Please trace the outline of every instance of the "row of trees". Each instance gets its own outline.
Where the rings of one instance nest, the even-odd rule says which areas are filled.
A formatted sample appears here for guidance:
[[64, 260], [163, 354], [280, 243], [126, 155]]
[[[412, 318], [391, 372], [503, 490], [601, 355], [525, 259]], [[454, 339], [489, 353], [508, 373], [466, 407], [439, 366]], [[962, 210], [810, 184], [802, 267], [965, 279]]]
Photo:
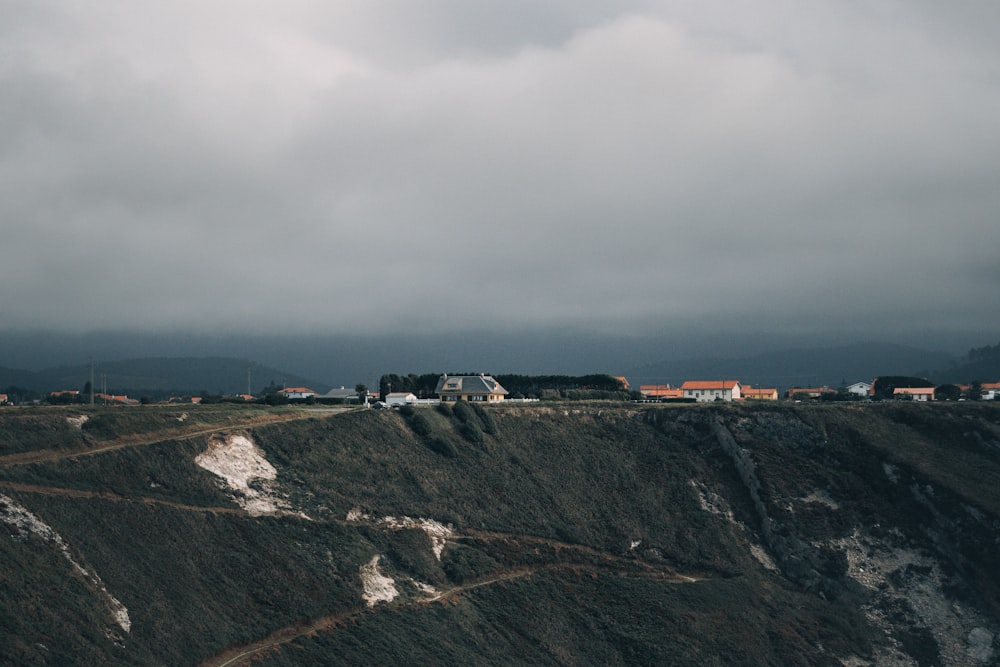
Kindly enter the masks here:
[[[616, 398], [627, 399], [632, 397], [619, 380], [606, 374], [591, 374], [579, 376], [557, 375], [530, 375], [502, 374], [492, 376], [508, 391], [511, 398], [530, 398], [557, 397], [575, 399], [594, 398]], [[382, 398], [392, 392], [411, 392], [419, 398], [432, 398], [442, 373], [416, 375], [385, 374], [379, 380], [379, 393]], [[449, 375], [480, 375], [476, 373], [449, 373]]]

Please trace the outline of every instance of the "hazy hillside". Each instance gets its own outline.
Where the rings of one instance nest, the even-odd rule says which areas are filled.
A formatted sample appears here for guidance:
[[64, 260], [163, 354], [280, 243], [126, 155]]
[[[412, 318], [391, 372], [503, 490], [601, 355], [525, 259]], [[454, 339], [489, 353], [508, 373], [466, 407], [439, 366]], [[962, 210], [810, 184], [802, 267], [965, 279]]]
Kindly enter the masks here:
[[823, 665], [996, 665], [1000, 627], [1000, 582], [995, 575], [1000, 524], [1000, 407], [993, 403], [758, 406], [669, 406], [638, 410], [623, 404], [556, 404], [550, 406], [327, 412], [240, 408], [71, 410], [53, 408], [0, 410], [0, 588], [0, 657], [7, 664], [119, 664], [220, 665], [239, 656], [252, 664]]
[[[95, 387], [100, 388], [104, 382], [111, 393], [127, 393], [137, 396], [144, 392], [211, 393], [241, 393], [247, 391], [249, 369], [252, 390], [258, 392], [272, 381], [279, 386], [307, 386], [321, 393], [329, 389], [329, 385], [245, 360], [225, 357], [156, 357], [99, 362], [95, 365], [94, 374]], [[40, 392], [67, 389], [81, 390], [91, 377], [91, 366], [86, 364], [44, 369], [36, 372], [0, 368], [0, 388], [13, 385]]]
[[988, 382], [1000, 381], [1000, 343], [971, 349], [952, 367], [940, 374], [940, 380], [950, 382], [969, 382], [973, 381]]
[[786, 350], [742, 358], [689, 359], [663, 362], [638, 367], [628, 372], [628, 377], [633, 384], [669, 383], [678, 385], [688, 379], [737, 379], [745, 384], [785, 388], [792, 386], [823, 386], [836, 387], [861, 380], [868, 381], [880, 375], [932, 376], [938, 371], [952, 366], [954, 359], [950, 354], [887, 343], [859, 343], [845, 346]]

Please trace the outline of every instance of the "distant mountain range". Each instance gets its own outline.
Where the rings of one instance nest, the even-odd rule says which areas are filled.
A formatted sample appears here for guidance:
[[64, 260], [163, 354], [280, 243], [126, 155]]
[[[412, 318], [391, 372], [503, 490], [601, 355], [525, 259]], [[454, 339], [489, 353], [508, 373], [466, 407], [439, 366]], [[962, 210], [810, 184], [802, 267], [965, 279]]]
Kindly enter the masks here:
[[822, 386], [837, 387], [863, 380], [868, 381], [879, 375], [901, 375], [925, 377], [932, 379], [942, 376], [948, 370], [956, 370], [956, 358], [950, 354], [888, 343], [858, 343], [835, 347], [784, 350], [742, 358], [725, 358], [677, 360], [636, 367], [626, 375], [632, 385], [651, 384], [667, 384], [678, 385], [686, 380], [735, 379], [742, 383], [783, 389], [794, 386]]
[[[176, 358], [156, 357], [103, 362], [94, 367], [94, 388], [99, 391], [106, 386], [109, 393], [124, 394], [136, 397], [144, 393], [157, 393], [172, 392], [180, 394], [232, 394], [246, 392], [250, 388], [254, 394], [272, 383], [279, 386], [306, 386], [318, 392], [330, 390], [330, 385], [242, 359], [219, 357], [188, 357]], [[0, 368], [0, 387], [15, 386], [37, 392], [46, 392], [62, 390], [82, 390], [91, 377], [91, 365], [85, 364], [58, 367], [36, 371]]]

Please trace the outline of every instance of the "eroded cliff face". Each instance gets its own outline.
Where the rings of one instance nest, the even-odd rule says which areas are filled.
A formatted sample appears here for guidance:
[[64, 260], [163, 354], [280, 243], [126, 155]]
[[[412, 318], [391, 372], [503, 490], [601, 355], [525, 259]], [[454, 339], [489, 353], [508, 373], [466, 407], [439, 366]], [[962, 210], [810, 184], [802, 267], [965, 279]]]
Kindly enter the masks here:
[[[751, 549], [766, 554], [758, 558], [765, 567], [773, 567], [803, 590], [830, 599], [843, 598], [858, 606], [877, 633], [870, 659], [874, 664], [965, 665], [998, 663], [998, 593], [996, 569], [1000, 534], [995, 495], [979, 493], [996, 481], [1000, 451], [1000, 412], [977, 407], [966, 411], [950, 406], [894, 406], [782, 408], [718, 408], [702, 411], [652, 411], [645, 417], [660, 429], [684, 439], [709, 457], [715, 449], [729, 459], [740, 484], [700, 485], [702, 497], [713, 497], [713, 507], [743, 504], [751, 510], [743, 515]], [[720, 513], [738, 521], [730, 510]]]

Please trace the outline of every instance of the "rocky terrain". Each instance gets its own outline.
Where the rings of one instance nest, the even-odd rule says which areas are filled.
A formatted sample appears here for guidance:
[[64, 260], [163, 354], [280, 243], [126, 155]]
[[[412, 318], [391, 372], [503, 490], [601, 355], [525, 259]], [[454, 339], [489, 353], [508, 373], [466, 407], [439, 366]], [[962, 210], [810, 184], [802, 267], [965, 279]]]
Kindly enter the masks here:
[[650, 407], [607, 403], [554, 403], [537, 406], [421, 408], [398, 411], [304, 411], [270, 408], [160, 408], [0, 410], [0, 590], [0, 661], [4, 664], [374, 664], [1000, 665], [1000, 586], [993, 571], [1000, 549], [1000, 408], [992, 404], [687, 405]]

